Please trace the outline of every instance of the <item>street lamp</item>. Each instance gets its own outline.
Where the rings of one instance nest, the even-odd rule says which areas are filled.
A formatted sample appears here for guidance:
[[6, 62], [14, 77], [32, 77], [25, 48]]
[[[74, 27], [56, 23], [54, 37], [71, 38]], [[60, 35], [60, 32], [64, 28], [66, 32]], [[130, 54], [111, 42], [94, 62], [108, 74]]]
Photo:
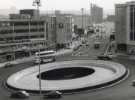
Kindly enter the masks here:
[[33, 2], [33, 6], [37, 6], [39, 8], [40, 5], [41, 7], [41, 1], [39, 0], [34, 0]]
[[84, 24], [83, 20], [84, 8], [81, 8], [82, 16], [82, 30], [84, 28], [83, 24]]
[[[39, 65], [39, 91], [40, 91], [40, 95], [41, 95], [42, 89], [41, 89], [41, 70], [40, 70], [40, 46], [38, 50], [38, 56], [39, 56], [39, 64], [38, 64]], [[36, 6], [37, 7], [37, 14], [38, 14], [37, 19], [41, 19], [39, 18], [39, 8], [41, 6], [41, 3], [40, 0], [35, 0], [33, 1], [33, 6]], [[38, 25], [38, 22], [37, 22]], [[37, 30], [39, 30], [37, 29]], [[38, 20], [37, 20], [38, 21]], [[38, 27], [37, 27], [38, 28]]]

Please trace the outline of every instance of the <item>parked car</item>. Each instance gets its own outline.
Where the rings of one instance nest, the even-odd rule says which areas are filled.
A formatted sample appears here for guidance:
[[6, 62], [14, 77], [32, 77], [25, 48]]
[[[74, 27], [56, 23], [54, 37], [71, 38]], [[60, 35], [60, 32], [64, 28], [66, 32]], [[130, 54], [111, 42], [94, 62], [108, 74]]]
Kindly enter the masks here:
[[4, 68], [13, 67], [14, 65], [15, 64], [9, 62], [5, 64], [4, 67]]
[[100, 55], [96, 57], [100, 60], [111, 60], [112, 58], [108, 55]]
[[80, 46], [89, 46], [89, 44], [87, 43], [83, 44], [80, 44]]
[[61, 98], [62, 97], [62, 93], [58, 91], [52, 91], [44, 95], [44, 98]]
[[25, 91], [18, 91], [13, 93], [9, 96], [12, 98], [28, 98], [29, 97], [29, 93], [28, 93]]
[[94, 49], [99, 49], [100, 48], [100, 44], [102, 43], [99, 42], [94, 42]]
[[135, 86], [135, 80], [132, 81], [132, 86]]

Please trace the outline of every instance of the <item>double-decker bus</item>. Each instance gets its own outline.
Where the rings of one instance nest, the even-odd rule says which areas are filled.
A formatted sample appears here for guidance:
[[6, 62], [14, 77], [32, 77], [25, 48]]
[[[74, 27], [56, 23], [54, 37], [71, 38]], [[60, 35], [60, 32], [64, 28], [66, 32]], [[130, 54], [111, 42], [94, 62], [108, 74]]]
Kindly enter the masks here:
[[35, 54], [35, 62], [36, 64], [40, 63], [44, 63], [51, 62], [55, 61], [55, 51], [51, 50], [47, 51], [45, 51], [37, 52]]

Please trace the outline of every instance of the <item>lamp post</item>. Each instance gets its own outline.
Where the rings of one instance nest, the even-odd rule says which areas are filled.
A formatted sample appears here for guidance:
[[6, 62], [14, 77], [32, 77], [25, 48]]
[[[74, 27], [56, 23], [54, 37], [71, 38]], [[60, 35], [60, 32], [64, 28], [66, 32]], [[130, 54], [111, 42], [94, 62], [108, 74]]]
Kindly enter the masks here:
[[[39, 65], [38, 63], [39, 69], [39, 90], [40, 96], [42, 91], [41, 84], [41, 76], [40, 63], [41, 62], [40, 59], [40, 47], [39, 47], [38, 51], [39, 61]], [[37, 15], [38, 13], [37, 18], [37, 26], [38, 24], [38, 19], [40, 19], [39, 16], [39, 8], [41, 5], [41, 4], [40, 0], [34, 0], [33, 2], [33, 6], [36, 6], [37, 8]], [[38, 29], [40, 27], [37, 27], [37, 31]]]
[[84, 14], [83, 16], [84, 12], [84, 8], [81, 8], [82, 16], [82, 30], [84, 27], [83, 23], [84, 25], [84, 18], [83, 20]]
[[[15, 35], [15, 26], [13, 21], [12, 26], [13, 24], [12, 29], [12, 42], [16, 41], [15, 40], [14, 33]], [[15, 51], [13, 47], [12, 46], [14, 54], [13, 55], [13, 60], [17, 59], [16, 58], [15, 55]]]

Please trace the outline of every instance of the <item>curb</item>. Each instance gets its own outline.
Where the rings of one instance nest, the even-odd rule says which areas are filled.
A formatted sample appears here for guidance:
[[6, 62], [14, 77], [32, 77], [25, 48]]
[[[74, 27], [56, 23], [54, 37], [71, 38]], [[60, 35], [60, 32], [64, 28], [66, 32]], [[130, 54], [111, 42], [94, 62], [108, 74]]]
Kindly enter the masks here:
[[[113, 80], [100, 84], [98, 84], [94, 86], [81, 87], [76, 89], [62, 90], [58, 90], [64, 94], [71, 94], [85, 92], [93, 91], [101, 89], [108, 87], [110, 87], [116, 85], [124, 80], [128, 77], [130, 72], [129, 69], [125, 69], [125, 71], [122, 75], [117, 78], [116, 78]], [[6, 84], [8, 88], [10, 88], [14, 90], [24, 90], [32, 93], [36, 93], [36, 94], [40, 92], [36, 90], [30, 90], [20, 89], [16, 87], [13, 87], [8, 84]], [[50, 91], [43, 90], [42, 93], [45, 93]]]

